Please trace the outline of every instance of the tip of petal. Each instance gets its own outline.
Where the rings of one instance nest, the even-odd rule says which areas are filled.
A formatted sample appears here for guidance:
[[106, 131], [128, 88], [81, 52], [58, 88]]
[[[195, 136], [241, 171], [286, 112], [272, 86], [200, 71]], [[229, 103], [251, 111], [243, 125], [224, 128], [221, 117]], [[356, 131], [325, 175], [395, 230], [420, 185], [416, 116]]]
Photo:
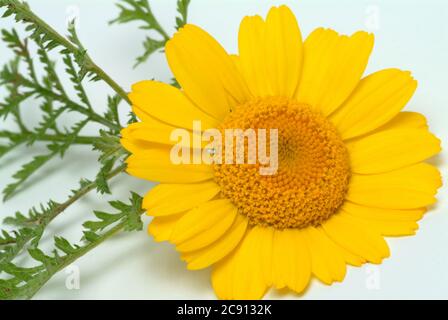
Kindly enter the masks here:
[[242, 20], [241, 24], [252, 23], [264, 23], [264, 19], [259, 15], [253, 15], [249, 16], [245, 16]]
[[131, 87], [131, 91], [128, 95], [128, 97], [131, 99], [134, 95], [135, 97], [135, 93], [140, 93], [145, 91], [149, 88], [155, 84], [159, 84], [161, 83], [160, 81], [152, 80], [143, 80], [133, 84]]
[[282, 5], [278, 6], [273, 6], [269, 11], [268, 15], [275, 12], [286, 13], [288, 13], [293, 14], [290, 8], [286, 5]]

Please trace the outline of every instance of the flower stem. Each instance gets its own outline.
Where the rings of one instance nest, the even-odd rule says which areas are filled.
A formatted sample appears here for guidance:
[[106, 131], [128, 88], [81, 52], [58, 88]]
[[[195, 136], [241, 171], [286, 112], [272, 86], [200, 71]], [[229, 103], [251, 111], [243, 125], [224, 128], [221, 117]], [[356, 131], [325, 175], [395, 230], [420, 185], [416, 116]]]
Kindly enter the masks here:
[[[93, 181], [86, 184], [77, 190], [64, 202], [58, 204], [48, 212], [45, 216], [35, 220], [30, 219], [25, 223], [29, 227], [40, 227], [44, 228], [47, 226], [58, 216], [74, 203], [81, 198], [97, 187], [97, 183]], [[8, 245], [15, 244], [14, 248], [10, 252], [10, 254], [3, 256], [0, 262], [3, 264], [11, 261], [20, 254], [25, 247], [35, 237], [35, 233], [29, 233], [27, 237], [21, 239], [20, 243], [11, 240], [6, 243], [2, 243], [2, 245]], [[126, 169], [126, 165], [122, 164], [107, 175], [106, 180], [109, 180], [121, 173]]]
[[[30, 133], [32, 132], [22, 133], [7, 131], [0, 131], [0, 138], [7, 138], [13, 140], [23, 139], [23, 142], [27, 140], [25, 136], [31, 137], [34, 134]], [[73, 144], [92, 145], [97, 140], [101, 138], [97, 136], [78, 136], [73, 139]], [[66, 136], [62, 135], [57, 135], [45, 134], [37, 137], [36, 141], [57, 142], [62, 142], [66, 140]]]
[[[67, 255], [61, 258], [63, 261], [54, 268], [46, 271], [43, 277], [38, 277], [38, 283], [34, 283], [31, 290], [27, 290], [26, 294], [25, 299], [31, 299], [54, 275], [62, 270], [71, 264], [75, 261], [91, 251], [108, 239], [120, 232], [124, 229], [126, 222], [122, 221], [104, 233], [98, 238], [94, 242], [90, 242], [78, 250], [73, 254]], [[140, 214], [143, 214], [144, 210], [142, 208]]]
[[88, 71], [92, 72], [109, 85], [122, 99], [131, 104], [127, 94], [121, 86], [119, 85], [98, 66], [82, 48], [80, 48], [63, 36], [61, 35], [53, 28], [35, 14], [26, 3], [16, 0], [0, 0], [0, 6], [7, 6], [12, 12], [16, 13], [16, 17], [20, 14], [20, 20], [37, 26], [46, 34], [57, 41], [57, 43], [61, 45], [75, 56], [84, 55], [84, 63], [83, 67]]

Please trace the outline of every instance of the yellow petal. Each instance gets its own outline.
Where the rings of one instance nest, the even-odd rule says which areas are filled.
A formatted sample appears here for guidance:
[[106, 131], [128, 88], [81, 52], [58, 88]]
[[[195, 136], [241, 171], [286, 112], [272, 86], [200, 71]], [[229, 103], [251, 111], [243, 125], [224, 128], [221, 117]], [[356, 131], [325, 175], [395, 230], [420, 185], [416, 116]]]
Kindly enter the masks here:
[[[335, 242], [331, 239], [329, 238], [334, 244], [338, 252], [343, 258], [346, 263], [353, 266], [359, 267], [363, 264], [366, 263], [366, 259], [358, 255], [351, 252], [344, 247]], [[327, 236], [322, 226], [315, 228]]]
[[143, 208], [147, 210], [148, 215], [157, 216], [162, 216], [169, 215], [185, 211], [210, 200], [219, 193], [220, 187], [213, 181], [207, 181], [207, 182], [187, 184], [160, 184], [150, 190], [143, 200]]
[[135, 130], [137, 123], [135, 123], [121, 130], [121, 136], [122, 136], [120, 140], [121, 145], [128, 151], [132, 153], [136, 153], [151, 149], [152, 149], [157, 146], [156, 145], [155, 143], [147, 141], [136, 139], [134, 139], [132, 135]]
[[266, 231], [270, 228], [255, 227], [248, 230], [245, 236], [238, 247], [229, 255], [214, 265], [212, 273], [212, 284], [216, 294], [221, 299], [261, 299], [266, 292], [268, 287], [265, 280], [266, 276], [264, 273], [266, 269], [263, 264], [264, 252], [271, 249], [262, 246], [266, 241], [271, 231]]
[[425, 207], [436, 202], [435, 195], [437, 190], [441, 185], [441, 179], [439, 171], [434, 167], [426, 163], [422, 163], [416, 165], [386, 173], [374, 175], [362, 175], [354, 174], [351, 179], [347, 195], [347, 199], [355, 203], [373, 207], [396, 209], [411, 209]]
[[427, 209], [422, 208], [412, 209], [407, 210], [391, 209], [374, 208], [356, 204], [349, 201], [345, 201], [341, 209], [350, 214], [358, 217], [363, 219], [374, 220], [406, 221], [417, 221], [421, 219], [426, 210]]
[[132, 105], [132, 110], [136, 115], [138, 119], [139, 119], [146, 124], [145, 125], [158, 127], [162, 125], [168, 125], [168, 124], [153, 117], [149, 113], [151, 109], [143, 109], [135, 105]]
[[250, 98], [249, 92], [241, 74], [238, 71], [230, 57], [218, 42], [207, 33], [198, 27], [193, 25], [186, 25], [166, 44], [166, 55], [171, 69], [179, 83], [189, 98], [204, 111], [218, 119], [222, 120], [228, 113], [233, 106], [237, 104], [242, 104]]
[[396, 69], [386, 69], [370, 75], [362, 80], [356, 89], [350, 97], [336, 113], [330, 117], [331, 121], [336, 125], [343, 139], [347, 139], [359, 136], [369, 132], [385, 124], [396, 116], [403, 108], [411, 98], [417, 87], [417, 83], [411, 76], [410, 72], [406, 72]]
[[241, 60], [239, 56], [240, 55], [232, 54], [231, 53], [230, 57], [238, 71], [241, 73], [239, 74], [243, 74], [241, 64]]
[[182, 259], [186, 261], [189, 270], [196, 270], [205, 268], [215, 263], [228, 255], [239, 244], [245, 233], [248, 225], [248, 218], [238, 214], [233, 224], [222, 237], [208, 246], [198, 250], [185, 252], [182, 253]]
[[184, 213], [173, 215], [161, 217], [154, 217], [148, 226], [148, 233], [152, 235], [157, 242], [167, 241], [169, 240], [177, 222], [181, 219]]
[[428, 129], [428, 125], [425, 116], [417, 112], [404, 111], [399, 113], [391, 120], [384, 125], [375, 130], [375, 132], [378, 131], [393, 129]]
[[279, 289], [287, 287], [296, 292], [301, 293], [306, 288], [309, 283], [311, 272], [311, 262], [309, 250], [305, 239], [303, 230], [289, 229], [282, 230], [284, 231], [275, 230], [273, 240], [272, 267], [272, 282], [275, 287]]
[[351, 167], [354, 173], [367, 174], [373, 174], [386, 172], [421, 162], [439, 153], [441, 149], [440, 140], [426, 130], [418, 129], [393, 129], [379, 132], [351, 142], [346, 143], [350, 156]]
[[272, 94], [278, 96], [294, 97], [300, 77], [303, 59], [303, 46], [301, 33], [296, 19], [294, 15], [288, 7], [283, 5], [279, 7], [273, 7], [268, 13], [265, 26], [265, 42], [266, 46], [265, 61], [265, 65]]
[[[172, 131], [173, 130], [178, 128], [167, 123], [157, 119], [150, 115], [150, 110], [152, 109], [146, 110], [142, 109], [135, 105], [131, 106], [133, 111], [142, 122], [135, 123], [122, 130], [122, 133], [130, 127], [137, 126], [132, 129], [132, 133], [137, 133], [142, 140], [146, 140], [150, 139], [146, 136], [145, 130], [150, 130], [155, 131], [158, 135], [164, 137], [152, 138], [155, 139], [163, 141], [155, 141], [157, 142], [167, 144], [171, 144], [176, 143], [171, 141], [167, 142]], [[210, 127], [196, 127], [194, 131], [189, 130], [192, 136], [196, 136]], [[150, 137], [154, 137], [154, 133], [150, 133]], [[159, 131], [163, 132], [162, 136]], [[216, 121], [214, 118], [213, 120], [215, 123]], [[168, 135], [164, 132], [169, 133]]]
[[346, 272], [346, 264], [343, 256], [335, 243], [331, 240], [328, 237], [322, 230], [313, 227], [309, 227], [304, 230], [311, 257], [311, 265], [312, 273], [325, 284], [330, 284], [336, 281], [341, 281], [344, 279]]
[[417, 221], [421, 219], [425, 211], [424, 208], [409, 210], [399, 210], [375, 208], [359, 205], [346, 201], [342, 207], [341, 210], [355, 218], [363, 222], [371, 228], [376, 229], [381, 234], [387, 236], [395, 236], [410, 235], [414, 234], [418, 227]]
[[252, 95], [259, 97], [273, 95], [270, 87], [270, 80], [267, 74], [265, 52], [266, 45], [265, 32], [265, 23], [260, 16], [247, 16], [242, 21], [240, 26], [238, 38], [239, 54], [239, 65]]
[[[171, 146], [176, 145], [189, 148], [194, 146], [193, 140], [200, 141], [199, 147], [204, 147], [207, 143], [201, 141], [201, 132], [189, 131], [190, 138], [187, 140], [172, 139], [171, 135], [176, 128], [172, 126], [161, 123], [153, 124], [148, 125], [146, 122], [138, 122], [130, 125], [121, 131], [122, 139], [130, 141], [132, 143], [140, 145], [144, 149], [154, 148], [157, 144], [161, 144]], [[139, 152], [136, 149], [134, 153]]]
[[267, 227], [255, 227], [258, 239], [260, 246], [260, 263], [262, 267], [262, 271], [264, 280], [267, 286], [273, 286], [273, 272], [272, 274], [273, 266], [273, 241], [275, 229]]
[[304, 46], [304, 62], [302, 75], [299, 86], [297, 96], [298, 101], [309, 105], [322, 111], [324, 115], [329, 115], [339, 107], [349, 96], [359, 83], [367, 64], [373, 45], [374, 40], [373, 35], [363, 32], [358, 32], [349, 37], [340, 35], [333, 30], [320, 28], [312, 32], [305, 41]]
[[143, 110], [149, 115], [161, 121], [176, 127], [189, 129], [193, 129], [193, 121], [201, 121], [202, 129], [216, 128], [219, 123], [219, 121], [200, 110], [178, 89], [167, 84], [155, 81], [142, 81], [132, 86], [132, 91], [129, 95], [130, 101], [139, 109]]
[[191, 183], [204, 181], [214, 178], [214, 172], [211, 166], [204, 164], [173, 164], [170, 158], [170, 150], [160, 148], [158, 149], [152, 149], [131, 155], [126, 161], [127, 165], [127, 172], [131, 175], [146, 180], [167, 183]]
[[362, 224], [356, 221], [344, 212], [339, 212], [321, 225], [330, 238], [341, 246], [353, 253], [362, 257], [368, 261], [374, 263], [381, 263], [382, 259], [388, 257], [390, 253], [388, 246], [384, 239], [378, 234], [367, 228]]
[[177, 224], [170, 241], [174, 243], [179, 251], [191, 251], [200, 249], [209, 245], [221, 237], [232, 225], [237, 215], [237, 209], [228, 199], [220, 199], [206, 202], [197, 206], [187, 213]]

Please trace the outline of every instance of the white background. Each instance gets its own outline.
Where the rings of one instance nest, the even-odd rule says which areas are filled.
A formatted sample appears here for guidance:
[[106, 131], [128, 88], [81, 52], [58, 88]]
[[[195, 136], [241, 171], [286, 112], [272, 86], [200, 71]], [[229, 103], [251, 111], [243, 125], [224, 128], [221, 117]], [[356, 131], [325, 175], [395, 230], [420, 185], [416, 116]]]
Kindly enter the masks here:
[[[318, 26], [330, 27], [342, 33], [351, 33], [361, 29], [374, 32], [377, 41], [368, 68], [369, 72], [388, 67], [397, 67], [412, 71], [419, 84], [419, 89], [406, 109], [422, 112], [428, 117], [432, 131], [443, 140], [444, 148], [448, 148], [448, 90], [447, 86], [448, 64], [446, 60], [448, 49], [448, 6], [446, 1], [401, 1], [309, 0], [305, 1], [243, 0], [191, 0], [190, 21], [206, 29], [231, 52], [236, 52], [238, 25], [244, 15], [265, 14], [272, 5], [288, 4], [296, 14], [304, 36]], [[80, 272], [80, 290], [68, 290], [65, 285], [67, 272], [59, 272], [35, 297], [39, 299], [104, 299], [108, 298], [143, 299], [211, 299], [215, 297], [209, 281], [210, 270], [188, 272], [174, 249], [166, 243], [156, 243], [145, 232], [117, 235], [75, 263]], [[402, 298], [407, 299], [448, 298], [448, 230], [447, 191], [444, 187], [438, 194], [439, 203], [424, 217], [417, 235], [412, 237], [388, 239], [392, 254], [380, 267], [366, 265], [361, 268], [349, 268], [344, 282], [328, 287], [314, 280], [305, 294], [299, 297], [305, 299], [380, 299]], [[94, 60], [126, 89], [136, 81], [153, 78], [167, 81], [172, 77], [162, 54], [155, 55], [143, 66], [132, 70], [134, 59], [141, 51], [141, 41], [145, 34], [134, 25], [108, 26], [108, 21], [118, 13], [112, 0], [28, 0], [31, 6], [44, 20], [64, 34], [67, 20], [76, 16], [79, 22], [79, 35]], [[0, 206], [0, 217], [28, 208], [50, 199], [63, 201], [80, 177], [93, 178], [97, 170], [96, 155], [83, 146], [71, 149], [64, 161], [54, 161], [32, 179], [23, 192]], [[104, 203], [108, 198], [93, 193], [62, 214], [48, 230], [52, 233], [63, 235], [74, 242], [80, 239], [80, 223], [91, 216], [91, 209], [107, 209]], [[11, 181], [10, 176], [25, 162], [29, 161], [31, 157], [44, 151], [43, 147], [38, 145], [30, 149], [19, 149], [0, 160], [0, 188]], [[123, 176], [113, 180], [114, 198], [127, 199], [129, 189], [143, 194], [151, 187], [150, 183]], [[174, 32], [175, 0], [151, 0], [155, 13], [169, 33]], [[97, 110], [104, 109], [106, 93], [111, 92], [103, 84], [88, 85], [88, 91]], [[37, 103], [27, 103], [25, 113], [26, 121], [31, 124], [37, 120]], [[447, 174], [446, 155], [442, 154], [432, 161], [438, 164], [445, 178]], [[272, 291], [267, 298], [299, 298], [293, 293]], [[11, 56], [4, 44], [0, 44], [0, 62], [2, 66]], [[1, 19], [0, 27], [9, 29], [15, 25], [11, 19]], [[121, 112], [124, 116], [129, 111], [123, 105]], [[151, 218], [145, 217], [145, 227]], [[14, 129], [9, 123], [5, 128]], [[90, 128], [92, 134], [96, 128]]]

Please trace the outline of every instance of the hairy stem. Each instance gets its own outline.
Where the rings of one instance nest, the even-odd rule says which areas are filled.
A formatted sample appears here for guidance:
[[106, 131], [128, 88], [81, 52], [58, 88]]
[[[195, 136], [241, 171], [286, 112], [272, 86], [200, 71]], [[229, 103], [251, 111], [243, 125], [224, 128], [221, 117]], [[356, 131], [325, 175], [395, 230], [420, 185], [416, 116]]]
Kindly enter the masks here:
[[82, 52], [82, 50], [63, 36], [61, 35], [53, 28], [40, 18], [30, 9], [28, 5], [17, 0], [1, 0], [0, 4], [7, 5], [8, 9], [12, 10], [17, 13], [20, 13], [23, 21], [32, 23], [36, 25], [47, 34], [49, 34], [54, 38], [69, 51], [75, 55], [85, 54], [85, 63], [84, 67], [95, 74], [104, 81], [124, 100], [130, 104], [130, 101], [124, 89], [119, 85], [98, 66], [90, 57], [87, 53]]
[[[30, 133], [22, 133], [7, 131], [0, 131], [0, 138], [7, 138], [13, 140], [23, 139], [23, 141], [28, 141], [27, 137], [33, 136], [33, 133], [29, 132]], [[55, 142], [63, 142], [66, 140], [66, 136], [62, 135], [58, 135], [44, 134], [37, 137], [36, 141]], [[78, 136], [73, 139], [73, 144], [91, 145], [101, 137], [97, 136]]]
[[[120, 232], [124, 229], [125, 223], [123, 220], [116, 225], [104, 233], [98, 238], [94, 242], [90, 242], [84, 246], [74, 254], [67, 255], [62, 258], [63, 259], [62, 263], [58, 264], [56, 267], [46, 271], [45, 275], [43, 277], [39, 277], [39, 282], [33, 286], [31, 290], [27, 290], [26, 294], [25, 299], [30, 299], [51, 279], [54, 275], [62, 270], [80, 258], [85, 255], [111, 237]], [[140, 212], [140, 215], [144, 213], [143, 208]]]
[[[60, 204], [53, 210], [51, 215], [49, 216], [49, 220], [47, 224], [53, 220], [61, 213], [67, 209], [68, 207], [81, 198], [97, 187], [97, 183], [94, 181], [87, 184], [81, 188], [76, 191], [71, 197], [64, 202]], [[121, 173], [126, 169], [126, 165], [122, 164], [113, 170], [107, 175], [106, 180], [109, 180]], [[42, 221], [37, 221], [38, 224]]]
[[[49, 214], [45, 216], [45, 220], [30, 220], [26, 222], [31, 227], [35, 227], [40, 226], [44, 228], [52, 221], [74, 203], [81, 198], [97, 187], [97, 183], [94, 181], [92, 181], [78, 189], [77, 191], [64, 202], [56, 205]], [[5, 263], [10, 262], [16, 257], [20, 254], [27, 244], [32, 240], [35, 235], [30, 233], [28, 237], [24, 238], [20, 243], [16, 243], [14, 249], [10, 254], [3, 257], [0, 263]], [[122, 164], [107, 175], [106, 180], [109, 180], [121, 173], [125, 171], [126, 165]], [[9, 244], [14, 244], [14, 241], [9, 241], [8, 245]]]
[[120, 126], [110, 121], [97, 113], [90, 108], [87, 108], [75, 102], [63, 95], [56, 93], [51, 90], [31, 81], [23, 76], [17, 75], [17, 81], [20, 81], [22, 85], [33, 90], [33, 93], [40, 96], [43, 92], [47, 96], [67, 105], [70, 109], [78, 112], [88, 116], [90, 120], [94, 121], [108, 127], [113, 130], [119, 130], [122, 128]]

